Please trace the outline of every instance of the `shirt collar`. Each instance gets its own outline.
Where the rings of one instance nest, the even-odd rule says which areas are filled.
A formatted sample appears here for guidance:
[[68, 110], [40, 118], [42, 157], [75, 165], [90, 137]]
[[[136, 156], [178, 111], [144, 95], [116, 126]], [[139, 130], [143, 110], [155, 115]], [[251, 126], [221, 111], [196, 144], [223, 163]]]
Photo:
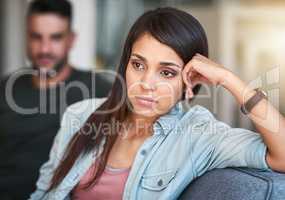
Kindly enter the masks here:
[[154, 135], [161, 134], [168, 135], [168, 134], [175, 126], [179, 121], [179, 115], [183, 112], [183, 108], [182, 101], [178, 101], [170, 110], [169, 112], [161, 116], [155, 121], [154, 126]]

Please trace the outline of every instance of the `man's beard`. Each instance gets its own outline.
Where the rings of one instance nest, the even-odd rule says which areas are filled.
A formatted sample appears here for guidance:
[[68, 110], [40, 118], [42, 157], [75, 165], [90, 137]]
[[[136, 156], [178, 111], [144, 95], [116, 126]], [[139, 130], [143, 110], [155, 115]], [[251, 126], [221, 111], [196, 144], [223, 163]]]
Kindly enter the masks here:
[[38, 72], [38, 76], [42, 77], [46, 77], [47, 79], [50, 78], [54, 77], [63, 69], [67, 62], [67, 58], [63, 58], [65, 59], [62, 59], [58, 62], [51, 68], [46, 68], [46, 67], [33, 64], [32, 67], [32, 68]]

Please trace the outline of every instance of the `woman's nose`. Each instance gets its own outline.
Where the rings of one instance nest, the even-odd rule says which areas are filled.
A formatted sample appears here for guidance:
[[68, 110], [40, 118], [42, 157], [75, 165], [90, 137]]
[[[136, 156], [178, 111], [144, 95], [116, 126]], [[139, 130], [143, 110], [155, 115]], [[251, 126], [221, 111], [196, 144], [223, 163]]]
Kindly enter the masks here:
[[156, 80], [155, 74], [151, 73], [148, 73], [144, 74], [144, 75], [141, 80], [141, 86], [146, 90], [155, 90], [156, 88], [157, 82], [157, 78]]

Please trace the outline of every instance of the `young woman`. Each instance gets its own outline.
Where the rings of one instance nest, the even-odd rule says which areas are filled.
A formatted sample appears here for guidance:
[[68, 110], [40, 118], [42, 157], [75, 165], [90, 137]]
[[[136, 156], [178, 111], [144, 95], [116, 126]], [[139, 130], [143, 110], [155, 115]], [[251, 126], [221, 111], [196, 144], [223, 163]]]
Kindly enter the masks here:
[[[203, 106], [196, 105], [187, 110], [182, 106], [185, 99], [191, 101], [198, 92], [202, 84], [206, 86], [219, 85], [225, 88], [236, 98], [237, 102], [241, 105], [255, 95], [255, 91], [247, 88], [245, 83], [230, 71], [208, 59], [208, 51], [207, 40], [204, 30], [198, 21], [188, 13], [172, 8], [166, 7], [149, 11], [143, 14], [133, 25], [127, 37], [111, 94], [107, 98], [86, 100], [69, 107], [63, 116], [61, 128], [56, 137], [50, 153], [50, 159], [41, 168], [36, 191], [31, 195], [31, 199], [108, 199], [176, 199], [183, 190], [193, 179], [214, 168], [222, 168], [230, 166], [240, 166], [285, 172], [285, 126], [284, 117], [264, 98], [255, 104], [248, 115], [253, 120], [260, 133], [240, 128], [232, 128], [228, 125], [216, 119], [212, 113]], [[274, 129], [275, 122], [279, 121], [279, 126]]]

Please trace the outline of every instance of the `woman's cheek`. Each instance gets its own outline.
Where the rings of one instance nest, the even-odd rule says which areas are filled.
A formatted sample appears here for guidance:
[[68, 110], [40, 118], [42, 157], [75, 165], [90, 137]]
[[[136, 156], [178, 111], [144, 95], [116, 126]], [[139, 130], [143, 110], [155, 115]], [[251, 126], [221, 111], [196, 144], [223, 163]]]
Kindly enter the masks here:
[[126, 71], [126, 89], [128, 90], [127, 92], [128, 94], [133, 93], [133, 89], [134, 90], [132, 86], [133, 84], [134, 86], [134, 80], [135, 82], [134, 77], [135, 77], [131, 70], [129, 70], [129, 66]]
[[158, 107], [157, 109], [162, 112], [166, 111], [172, 107], [175, 103], [177, 100], [176, 96], [177, 98], [176, 89], [178, 88], [173, 87], [174, 85], [167, 83], [168, 84], [164, 84], [164, 86], [161, 86], [158, 92], [159, 102]]

